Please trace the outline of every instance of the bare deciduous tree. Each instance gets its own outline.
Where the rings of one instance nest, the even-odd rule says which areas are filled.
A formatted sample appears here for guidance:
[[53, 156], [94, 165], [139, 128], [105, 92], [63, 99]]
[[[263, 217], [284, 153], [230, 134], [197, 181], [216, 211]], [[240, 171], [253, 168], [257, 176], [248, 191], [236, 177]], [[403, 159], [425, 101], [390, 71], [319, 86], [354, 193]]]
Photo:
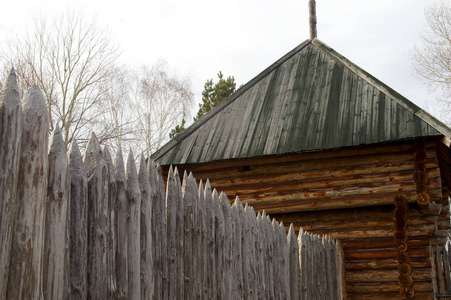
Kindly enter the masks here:
[[112, 44], [108, 32], [97, 27], [95, 18], [88, 20], [78, 13], [69, 12], [48, 21], [45, 15], [36, 18], [31, 29], [21, 36], [15, 36], [2, 48], [1, 56], [6, 68], [15, 67], [20, 83], [21, 89], [26, 90], [34, 83], [38, 84], [47, 101], [52, 130], [57, 122], [63, 133], [66, 147], [77, 136], [87, 136], [88, 132], [94, 129], [104, 111], [97, 106], [100, 100], [105, 97], [111, 87], [108, 83], [117, 61], [119, 55], [118, 48]]
[[151, 67], [143, 66], [132, 75], [132, 89], [131, 93], [134, 106], [134, 110], [137, 122], [138, 135], [141, 142], [142, 151], [148, 156], [154, 151], [160, 148], [164, 142], [168, 140], [169, 133], [173, 127], [180, 123], [184, 115], [189, 115], [189, 111], [193, 104], [193, 94], [189, 78], [179, 78], [175, 75], [169, 73], [167, 62], [161, 61]]
[[102, 116], [102, 118], [97, 127], [99, 137], [99, 142], [102, 144], [108, 145], [114, 152], [123, 145], [127, 147], [131, 143], [138, 143], [137, 138], [136, 119], [133, 113], [131, 99], [130, 79], [127, 71], [122, 68], [117, 67], [105, 83], [108, 85], [107, 91], [103, 96], [101, 101], [99, 102], [102, 107], [101, 109], [105, 112]]
[[444, 99], [450, 99], [451, 95], [451, 4], [444, 1], [438, 1], [425, 9], [425, 17], [428, 25], [427, 29], [422, 36], [422, 42], [414, 48], [412, 52], [413, 68], [417, 76], [425, 82], [429, 86], [431, 90], [437, 90], [441, 92]]

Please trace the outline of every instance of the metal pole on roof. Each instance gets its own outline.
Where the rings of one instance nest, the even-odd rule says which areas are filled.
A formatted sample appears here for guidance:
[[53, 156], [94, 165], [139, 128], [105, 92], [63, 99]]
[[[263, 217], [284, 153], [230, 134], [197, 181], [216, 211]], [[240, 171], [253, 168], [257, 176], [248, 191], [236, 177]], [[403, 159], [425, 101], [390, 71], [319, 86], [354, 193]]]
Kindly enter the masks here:
[[316, 1], [314, 0], [309, 0], [309, 16], [310, 36], [310, 40], [317, 38], [317, 26], [316, 7]]

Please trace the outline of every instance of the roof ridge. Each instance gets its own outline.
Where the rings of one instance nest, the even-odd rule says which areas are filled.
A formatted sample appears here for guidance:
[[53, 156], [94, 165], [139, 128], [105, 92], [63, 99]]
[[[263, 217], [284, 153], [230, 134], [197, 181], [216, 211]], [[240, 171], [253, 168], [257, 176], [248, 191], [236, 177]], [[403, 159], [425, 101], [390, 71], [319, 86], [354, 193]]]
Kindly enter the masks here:
[[448, 137], [451, 137], [451, 128], [411, 101], [363, 69], [339, 53], [322, 41], [316, 38], [312, 42], [312, 44], [327, 55], [336, 60], [337, 60], [347, 68], [383, 93], [389, 96], [394, 101], [408, 111], [419, 118], [424, 121], [439, 132]]
[[249, 81], [230, 96], [219, 104], [198, 120], [192, 124], [184, 131], [173, 138], [154, 153], [151, 155], [154, 160], [156, 160], [165, 154], [187, 136], [188, 136], [197, 129], [214, 116], [220, 111], [227, 106], [235, 101], [240, 96], [263, 78], [274, 70], [283, 63], [312, 42], [311, 40], [307, 39], [286, 54], [280, 58]]

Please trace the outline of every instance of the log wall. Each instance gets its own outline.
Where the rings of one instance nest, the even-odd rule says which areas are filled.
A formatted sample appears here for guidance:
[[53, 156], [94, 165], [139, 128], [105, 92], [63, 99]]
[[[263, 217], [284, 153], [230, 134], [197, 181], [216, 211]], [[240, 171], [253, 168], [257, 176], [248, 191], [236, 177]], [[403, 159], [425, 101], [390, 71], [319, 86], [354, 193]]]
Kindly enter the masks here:
[[[427, 177], [427, 185], [421, 189], [427, 191], [430, 202], [427, 206], [417, 204], [418, 184], [415, 180], [418, 172], [418, 155], [415, 162], [415, 141], [410, 141], [338, 150], [214, 162], [195, 165], [178, 165], [179, 169], [194, 172], [198, 178], [210, 178], [211, 184], [224, 191], [232, 202], [235, 195], [239, 195], [242, 201], [251, 205], [258, 211], [266, 211], [271, 216], [288, 224], [292, 223], [296, 232], [302, 229], [320, 235], [327, 235], [342, 242], [344, 252], [346, 276], [346, 288], [348, 299], [401, 299], [398, 268], [400, 264], [395, 236], [394, 197], [403, 196], [408, 204], [406, 215], [407, 252], [411, 261], [413, 287], [416, 297], [433, 298], [433, 272], [431, 268], [431, 243], [445, 240], [450, 227], [447, 185], [441, 172], [445, 167], [440, 168], [438, 155], [448, 155], [449, 148], [442, 142], [431, 139], [422, 142], [425, 157], [421, 162]], [[446, 156], [447, 160], [441, 164], [449, 162], [451, 156]]]

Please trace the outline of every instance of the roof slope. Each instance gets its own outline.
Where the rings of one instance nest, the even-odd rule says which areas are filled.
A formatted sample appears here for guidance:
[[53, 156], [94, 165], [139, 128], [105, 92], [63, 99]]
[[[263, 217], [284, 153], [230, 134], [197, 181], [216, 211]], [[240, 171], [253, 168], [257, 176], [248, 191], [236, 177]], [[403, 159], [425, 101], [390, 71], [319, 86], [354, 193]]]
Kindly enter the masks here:
[[200, 163], [204, 162], [297, 152], [329, 149], [439, 135], [451, 136], [450, 129], [414, 104], [391, 89], [317, 39], [307, 40], [280, 59], [199, 120], [151, 156], [162, 165], [171, 164]]

